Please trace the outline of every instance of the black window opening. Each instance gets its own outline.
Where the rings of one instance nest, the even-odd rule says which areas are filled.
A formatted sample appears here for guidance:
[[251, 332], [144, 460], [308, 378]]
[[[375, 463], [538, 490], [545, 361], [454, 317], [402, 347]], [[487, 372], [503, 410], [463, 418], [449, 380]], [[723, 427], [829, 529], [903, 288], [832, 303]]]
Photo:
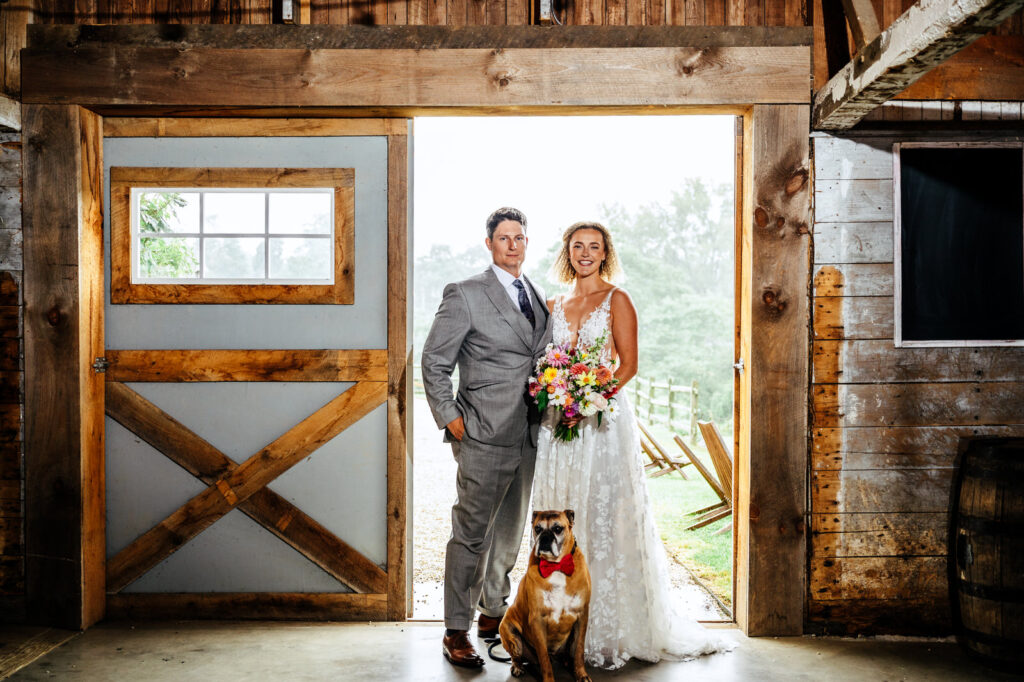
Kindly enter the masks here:
[[946, 145], [897, 144], [895, 238], [896, 252], [896, 345], [1024, 345], [1024, 159], [1021, 146], [985, 146], [955, 143]]

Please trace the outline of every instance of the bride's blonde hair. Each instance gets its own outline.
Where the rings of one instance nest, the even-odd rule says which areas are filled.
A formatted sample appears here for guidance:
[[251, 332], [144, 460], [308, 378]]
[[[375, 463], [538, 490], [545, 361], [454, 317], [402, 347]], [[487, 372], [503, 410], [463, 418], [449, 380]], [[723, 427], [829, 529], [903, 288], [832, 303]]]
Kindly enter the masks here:
[[612, 238], [607, 228], [600, 223], [587, 221], [575, 223], [566, 229], [562, 238], [562, 247], [552, 266], [552, 273], [561, 283], [570, 284], [574, 282], [577, 276], [570, 259], [570, 243], [573, 236], [577, 231], [585, 229], [592, 229], [601, 233], [604, 242], [605, 258], [599, 269], [599, 276], [608, 281], [615, 281], [621, 276], [622, 272]]

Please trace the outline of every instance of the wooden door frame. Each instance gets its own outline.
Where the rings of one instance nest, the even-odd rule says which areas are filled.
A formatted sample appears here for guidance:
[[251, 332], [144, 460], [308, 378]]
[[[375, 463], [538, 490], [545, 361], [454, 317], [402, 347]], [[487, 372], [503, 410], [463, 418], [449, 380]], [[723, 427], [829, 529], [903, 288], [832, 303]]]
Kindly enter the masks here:
[[[94, 391], [91, 366], [97, 333], [102, 347], [102, 295], [96, 297], [89, 251], [103, 216], [96, 206], [96, 177], [102, 178], [100, 115], [122, 129], [168, 131], [193, 125], [188, 117], [217, 116], [221, 129], [237, 136], [241, 121], [222, 118], [259, 115], [277, 132], [331, 124], [294, 119], [298, 110], [325, 118], [459, 114], [727, 113], [743, 117], [742, 226], [739, 242], [741, 349], [746, 369], [740, 380], [741, 419], [736, 467], [736, 622], [749, 635], [789, 635], [802, 633], [806, 593], [806, 512], [809, 382], [810, 221], [809, 110], [810, 44], [772, 46], [769, 32], [759, 28], [744, 47], [445, 49], [430, 52], [427, 76], [404, 50], [379, 50], [373, 57], [395, 66], [388, 87], [366, 88], [365, 79], [348, 80], [336, 69], [366, 56], [367, 50], [301, 50], [308, 58], [297, 67], [297, 49], [241, 50], [236, 46], [174, 49], [170, 63], [167, 47], [126, 48], [114, 42], [96, 49], [30, 48], [23, 55], [25, 187], [25, 309], [27, 554], [28, 611], [44, 622], [80, 629], [103, 617], [103, 504], [95, 495], [102, 468], [102, 393]], [[404, 273], [389, 280], [388, 427], [388, 569], [388, 619], [404, 619], [409, 603], [407, 502], [411, 461], [407, 438], [411, 356], [405, 274], [410, 254], [405, 192], [389, 207], [389, 271]], [[265, 71], [279, 75], [280, 88], [269, 95], [263, 82], [222, 89], [211, 105], [202, 75], [240, 57], [240, 64], [257, 52]], [[37, 529], [55, 506], [69, 518], [59, 538], [44, 537]], [[461, 95], [453, 105], [448, 91], [425, 87], [439, 70]], [[389, 156], [389, 178], [409, 167], [404, 152]], [[573, 79], [550, 77], [551, 68], [588, 77], [583, 95]], [[37, 44], [62, 34], [63, 26], [34, 29]], [[282, 106], [282, 100], [297, 92], [309, 109]], [[766, 63], [781, 85], [765, 89]], [[69, 190], [58, 193], [46, 184], [56, 178]], [[72, 606], [57, 609], [51, 595]], [[57, 564], [77, 567], [57, 575]], [[55, 500], [54, 490], [74, 493]], [[59, 279], [63, 290], [46, 286]]]

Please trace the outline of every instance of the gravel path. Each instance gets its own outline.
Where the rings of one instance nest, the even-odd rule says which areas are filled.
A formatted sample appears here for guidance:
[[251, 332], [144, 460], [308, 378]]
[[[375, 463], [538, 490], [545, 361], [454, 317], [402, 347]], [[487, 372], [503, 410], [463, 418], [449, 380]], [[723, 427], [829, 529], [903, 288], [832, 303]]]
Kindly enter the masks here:
[[[414, 618], [430, 620], [443, 618], [443, 579], [445, 546], [451, 534], [451, 508], [455, 500], [456, 465], [449, 446], [441, 441], [441, 432], [436, 429], [425, 400], [417, 397], [414, 401], [414, 478], [413, 561], [414, 583]], [[679, 564], [670, 559], [670, 567], [674, 598], [683, 613], [700, 620], [719, 620], [726, 617], [719, 609], [717, 605]], [[513, 583], [513, 594], [525, 570], [528, 551], [528, 536], [525, 532], [518, 562], [510, 577]]]

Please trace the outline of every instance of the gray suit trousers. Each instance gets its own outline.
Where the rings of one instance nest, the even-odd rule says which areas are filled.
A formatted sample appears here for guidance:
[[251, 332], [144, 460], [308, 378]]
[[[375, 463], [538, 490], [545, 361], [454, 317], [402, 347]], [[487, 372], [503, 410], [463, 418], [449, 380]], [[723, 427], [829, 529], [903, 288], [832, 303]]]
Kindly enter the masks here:
[[504, 615], [510, 590], [508, 574], [514, 566], [520, 547], [530, 500], [536, 451], [526, 430], [518, 446], [504, 447], [480, 443], [469, 438], [452, 442], [453, 452], [458, 463], [457, 500], [452, 509], [452, 535], [447, 545], [445, 576], [445, 626], [450, 629], [470, 630], [475, 609], [488, 616], [499, 618]]

